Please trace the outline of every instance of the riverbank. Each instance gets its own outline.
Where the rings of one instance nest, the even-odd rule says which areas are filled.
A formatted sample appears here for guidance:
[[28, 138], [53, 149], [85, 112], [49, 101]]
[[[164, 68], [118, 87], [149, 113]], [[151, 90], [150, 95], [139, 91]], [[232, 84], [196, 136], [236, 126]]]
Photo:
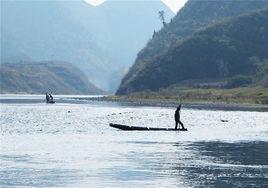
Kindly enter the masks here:
[[231, 110], [252, 111], [268, 111], [268, 105], [260, 104], [238, 103], [215, 102], [203, 101], [199, 101], [179, 100], [167, 98], [163, 99], [157, 98], [142, 98], [132, 95], [130, 96], [106, 96], [90, 98], [86, 98], [84, 97], [82, 98], [76, 97], [72, 99], [81, 100], [85, 100], [89, 101], [100, 102], [117, 103], [121, 105], [132, 106], [144, 106], [165, 107], [176, 107], [180, 104], [182, 103], [183, 107], [186, 108], [200, 109]]
[[230, 89], [222, 88], [197, 88], [191, 87], [175, 86], [171, 86], [173, 87], [166, 88], [155, 92], [147, 91], [134, 93], [129, 95], [128, 98], [149, 99], [163, 100], [167, 99], [169, 100], [180, 101], [180, 100], [192, 103], [192, 102], [203, 103], [215, 103], [238, 104], [251, 104], [256, 105], [254, 104], [268, 105], [268, 88], [260, 86], [253, 86], [234, 88]]

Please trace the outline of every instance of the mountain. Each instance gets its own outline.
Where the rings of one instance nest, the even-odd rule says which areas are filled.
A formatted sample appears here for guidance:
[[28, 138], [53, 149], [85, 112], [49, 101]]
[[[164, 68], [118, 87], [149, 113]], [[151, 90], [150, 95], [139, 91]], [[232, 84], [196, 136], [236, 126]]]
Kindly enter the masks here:
[[[267, 22], [264, 11], [264, 18], [252, 15], [244, 18], [238, 18], [230, 19], [239, 15], [250, 13], [263, 8], [268, 7], [268, 1], [202, 1], [190, 0], [179, 12], [166, 27], [156, 33], [154, 37], [150, 40], [145, 48], [139, 53], [135, 63], [122, 81], [116, 94], [125, 94], [138, 91], [149, 90], [156, 90], [187, 79], [214, 78], [224, 76], [247, 73], [251, 67], [248, 58], [252, 56], [256, 56], [261, 57], [266, 56], [267, 46], [265, 35], [261, 31], [267, 29], [265, 23]], [[226, 73], [218, 73], [219, 69]], [[252, 20], [259, 19], [256, 23]]]
[[1, 1], [1, 63], [12, 62], [22, 62], [30, 59], [35, 62], [52, 60], [69, 62], [75, 65], [85, 73], [89, 80], [99, 87], [106, 90], [114, 90], [118, 85], [127, 68], [132, 64], [139, 49], [144, 46], [147, 40], [153, 33], [153, 31], [161, 28], [161, 23], [158, 17], [158, 10], [165, 10], [167, 20], [173, 16], [172, 12], [160, 1], [108, 1], [97, 7], [92, 6], [82, 1], [43, 1], [39, 0], [35, 1], [26, 0], [24, 1]]
[[70, 11], [62, 5], [65, 2], [55, 1], [1, 1], [1, 63], [15, 63], [26, 60], [24, 58], [20, 60], [21, 54], [35, 61], [33, 62], [54, 60], [71, 62], [84, 71], [88, 75], [92, 75], [89, 79], [93, 79], [104, 72], [109, 70], [109, 61], [105, 58], [104, 54], [98, 45], [91, 33], [74, 19], [70, 15]]
[[[166, 7], [166, 5], [159, 0], [153, 1], [120, 1], [108, 0], [96, 8], [81, 2], [67, 1], [63, 3], [68, 9], [75, 20], [93, 33], [94, 33], [94, 37], [105, 54], [104, 56], [108, 58], [112, 65], [106, 73], [102, 75], [106, 81], [104, 87], [111, 91], [115, 91], [118, 87], [122, 78], [126, 73], [128, 69], [134, 62], [138, 51], [145, 45], [148, 39], [153, 35], [154, 31], [158, 30], [163, 26], [159, 19], [158, 12], [164, 9], [166, 21], [170, 20], [174, 15], [172, 11]], [[98, 76], [94, 83], [98, 83], [101, 76]]]
[[0, 93], [22, 93], [39, 94], [43, 94], [49, 91], [53, 92], [55, 94], [103, 94], [104, 92], [97, 88], [89, 82], [84, 73], [71, 64], [64, 62], [25, 62], [18, 64], [0, 64]]

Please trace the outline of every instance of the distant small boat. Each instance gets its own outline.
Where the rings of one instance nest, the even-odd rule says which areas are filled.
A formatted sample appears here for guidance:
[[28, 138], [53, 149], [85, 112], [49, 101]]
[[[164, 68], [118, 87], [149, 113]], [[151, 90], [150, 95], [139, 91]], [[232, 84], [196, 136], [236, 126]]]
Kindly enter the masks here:
[[46, 101], [46, 103], [50, 104], [54, 104], [56, 102], [54, 101]]
[[121, 130], [128, 131], [189, 131], [186, 129], [179, 129], [175, 130], [175, 128], [157, 128], [145, 127], [129, 126], [125, 125], [117, 124], [110, 123], [110, 127], [116, 128]]
[[54, 99], [51, 93], [46, 93], [46, 97], [45, 100], [46, 98], [46, 103], [49, 104], [53, 104], [56, 102], [52, 99]]

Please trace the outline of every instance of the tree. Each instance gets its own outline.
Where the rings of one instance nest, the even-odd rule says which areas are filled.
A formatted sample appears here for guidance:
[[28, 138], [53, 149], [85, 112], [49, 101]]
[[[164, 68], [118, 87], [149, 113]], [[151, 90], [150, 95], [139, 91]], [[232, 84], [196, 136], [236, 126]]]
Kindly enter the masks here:
[[165, 18], [165, 12], [162, 10], [158, 12], [160, 20], [162, 21], [164, 27], [166, 25]]

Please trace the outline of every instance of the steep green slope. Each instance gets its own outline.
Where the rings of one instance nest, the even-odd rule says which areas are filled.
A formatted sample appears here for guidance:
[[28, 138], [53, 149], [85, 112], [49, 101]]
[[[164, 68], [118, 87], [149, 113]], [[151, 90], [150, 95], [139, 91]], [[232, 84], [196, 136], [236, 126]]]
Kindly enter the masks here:
[[42, 94], [51, 91], [55, 94], [100, 94], [104, 92], [97, 88], [88, 81], [84, 73], [71, 64], [64, 62], [35, 62], [25, 63], [26, 62], [18, 64], [0, 64], [0, 93], [21, 93], [38, 94]]
[[257, 57], [261, 59], [268, 58], [268, 9], [251, 14], [239, 17], [214, 25], [196, 33], [192, 36], [177, 43], [175, 47], [170, 49], [168, 52], [152, 60], [147, 62], [146, 66], [140, 71], [126, 84], [122, 86], [118, 92], [120, 94], [136, 91], [149, 90], [157, 90], [166, 87], [184, 80], [199, 79], [204, 79], [208, 78], [213, 79], [225, 78], [240, 74], [250, 75], [256, 73], [256, 62], [252, 61], [252, 57]]
[[[185, 44], [185, 38], [190, 37], [195, 32], [210, 25], [223, 20], [229, 17], [236, 16], [243, 13], [252, 12], [265, 7], [268, 7], [268, 1], [220, 1], [222, 0], [214, 1], [202, 1], [190, 0], [185, 6], [167, 26], [157, 33], [154, 36], [148, 43], [146, 47], [139, 53], [135, 63], [123, 80], [116, 94], [123, 94], [146, 89], [157, 89], [160, 87], [164, 87], [177, 80], [187, 79], [186, 75], [195, 74], [192, 72], [179, 72], [163, 78], [160, 76], [170, 74], [170, 72], [164, 72], [168, 69], [161, 70], [164, 66], [170, 66], [163, 63], [163, 67], [158, 66], [160, 60], [164, 62], [171, 61], [178, 61], [175, 56], [169, 55], [173, 49], [178, 47], [182, 42], [184, 45], [184, 52], [187, 48], [191, 47], [190, 42], [195, 43], [198, 37], [196, 39], [192, 39], [188, 44]], [[198, 58], [202, 58], [202, 54], [210, 52], [208, 48], [207, 51], [201, 51], [207, 42], [205, 38], [203, 38], [204, 45], [200, 41], [200, 46], [195, 48], [195, 52], [188, 49], [187, 54], [183, 54], [180, 58], [180, 61], [184, 61], [184, 58], [188, 58], [188, 56], [194, 56], [199, 54]], [[203, 63], [204, 66], [199, 66], [201, 72], [207, 68]], [[153, 80], [147, 79], [146, 74], [153, 76], [154, 78]], [[158, 69], [155, 75], [152, 75], [151, 69]], [[168, 77], [177, 77], [174, 81], [165, 80], [170, 78]], [[215, 48], [214, 44], [210, 43], [210, 48], [214, 49]], [[220, 60], [217, 64], [223, 64]], [[183, 67], [181, 67], [180, 71], [184, 71]], [[148, 85], [156, 85], [152, 87], [148, 87]], [[143, 82], [136, 81], [145, 79]], [[202, 77], [200, 74], [195, 77]], [[163, 60], [163, 56], [168, 59]], [[162, 56], [161, 60], [161, 54], [167, 54]], [[196, 64], [201, 61], [195, 61]], [[218, 33], [219, 37], [222, 33]], [[214, 75], [206, 75], [210, 77]], [[178, 55], [181, 52], [177, 52]]]

